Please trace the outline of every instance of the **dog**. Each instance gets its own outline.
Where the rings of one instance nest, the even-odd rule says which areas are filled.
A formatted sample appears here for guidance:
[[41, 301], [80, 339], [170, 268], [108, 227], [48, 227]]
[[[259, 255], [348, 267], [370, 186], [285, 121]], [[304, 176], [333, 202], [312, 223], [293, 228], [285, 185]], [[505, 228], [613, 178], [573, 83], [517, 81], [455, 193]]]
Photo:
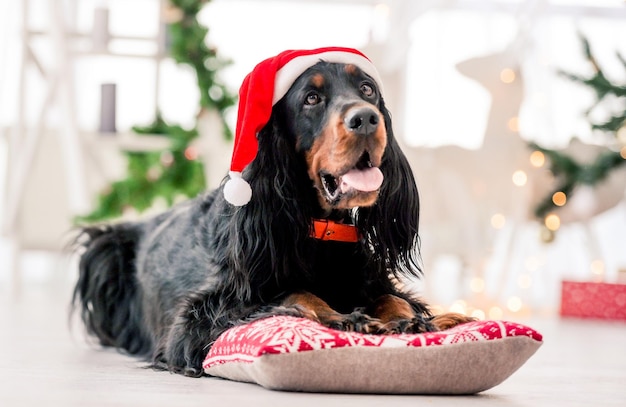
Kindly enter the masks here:
[[[268, 118], [259, 121], [259, 131], [254, 134], [252, 158], [241, 175], [252, 192], [246, 204], [234, 206], [224, 194], [228, 182], [217, 189], [180, 204], [149, 220], [85, 227], [78, 238], [79, 274], [72, 300], [88, 330], [100, 343], [149, 360], [150, 366], [193, 377], [202, 376], [202, 360], [217, 337], [231, 327], [274, 315], [289, 315], [311, 319], [331, 328], [372, 334], [413, 333], [442, 330], [473, 319], [459, 314], [433, 315], [426, 303], [397, 284], [403, 276], [421, 277], [419, 250], [419, 195], [411, 169], [393, 134], [391, 118], [383, 100], [380, 80], [363, 56], [354, 49], [329, 49], [305, 55], [314, 59], [293, 79], [273, 78], [268, 85], [262, 78], [248, 78], [248, 86], [282, 86], [285, 94], [271, 104]], [[238, 127], [249, 114], [240, 100]], [[265, 96], [249, 87], [241, 99]], [[303, 56], [290, 56], [290, 62]]]

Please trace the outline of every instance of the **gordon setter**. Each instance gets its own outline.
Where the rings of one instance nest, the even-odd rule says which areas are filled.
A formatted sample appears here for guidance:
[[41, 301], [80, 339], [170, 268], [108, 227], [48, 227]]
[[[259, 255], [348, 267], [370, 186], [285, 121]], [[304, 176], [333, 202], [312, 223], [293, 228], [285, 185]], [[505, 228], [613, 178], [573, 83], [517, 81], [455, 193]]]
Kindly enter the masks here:
[[[80, 251], [79, 276], [72, 299], [88, 329], [101, 343], [150, 360], [153, 367], [195, 377], [202, 375], [201, 362], [216, 337], [232, 326], [273, 315], [292, 315], [312, 319], [332, 328], [377, 334], [442, 330], [471, 319], [459, 314], [432, 315], [425, 303], [399, 286], [402, 276], [420, 277], [418, 238], [419, 199], [413, 174], [393, 135], [391, 119], [383, 100], [379, 81], [360, 64], [336, 62], [332, 54], [322, 53], [290, 81], [285, 95], [272, 103], [270, 116], [256, 136], [256, 154], [243, 173], [253, 192], [249, 202], [241, 207], [230, 204], [223, 195], [223, 186], [148, 220], [84, 228], [77, 242]], [[349, 49], [338, 53], [359, 53]]]

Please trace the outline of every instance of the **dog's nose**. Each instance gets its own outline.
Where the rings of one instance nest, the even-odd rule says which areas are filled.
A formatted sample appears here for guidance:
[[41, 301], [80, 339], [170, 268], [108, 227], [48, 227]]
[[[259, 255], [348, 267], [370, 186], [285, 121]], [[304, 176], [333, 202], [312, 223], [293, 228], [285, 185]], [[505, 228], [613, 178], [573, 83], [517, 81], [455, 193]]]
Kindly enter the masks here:
[[344, 122], [347, 128], [357, 134], [365, 136], [373, 134], [377, 129], [379, 122], [379, 117], [377, 112], [373, 109], [369, 107], [358, 107], [347, 112]]

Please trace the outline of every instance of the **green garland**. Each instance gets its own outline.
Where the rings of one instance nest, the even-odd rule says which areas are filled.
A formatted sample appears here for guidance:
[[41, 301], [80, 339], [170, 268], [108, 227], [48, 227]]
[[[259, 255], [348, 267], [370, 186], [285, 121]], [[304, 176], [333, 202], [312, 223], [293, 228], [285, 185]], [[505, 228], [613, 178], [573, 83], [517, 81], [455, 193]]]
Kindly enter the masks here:
[[[168, 23], [169, 37], [171, 44], [170, 55], [178, 63], [190, 65], [196, 73], [197, 83], [200, 93], [200, 103], [201, 109], [214, 109], [219, 112], [224, 123], [226, 123], [225, 113], [227, 109], [235, 104], [236, 98], [217, 77], [219, 71], [231, 63], [217, 55], [217, 49], [208, 47], [205, 41], [208, 34], [208, 29], [197, 21], [197, 15], [208, 0], [170, 0], [170, 4], [182, 13], [181, 17]], [[225, 125], [224, 129], [229, 140], [233, 137], [229, 127]]]
[[[558, 186], [535, 207], [535, 215], [542, 220], [557, 207], [552, 198], [554, 193], [563, 192], [569, 199], [578, 185], [595, 185], [603, 180], [614, 170], [626, 163], [626, 146], [620, 151], [608, 151], [601, 154], [591, 164], [580, 164], [568, 155], [558, 151], [541, 147], [531, 142], [530, 147], [543, 153], [550, 160], [550, 170], [558, 180]], [[586, 38], [580, 36], [586, 58], [594, 68], [594, 75], [588, 78], [565, 72], [560, 72], [560, 74], [574, 81], [590, 87], [595, 91], [597, 100], [585, 113], [588, 116], [592, 110], [602, 102], [607, 96], [612, 95], [621, 100], [622, 106], [626, 109], [626, 86], [614, 84], [607, 79], [592, 53], [590, 45]], [[609, 119], [601, 123], [591, 123], [591, 129], [602, 131], [616, 139], [619, 129], [626, 129], [626, 110], [622, 112], [613, 113]], [[626, 70], [626, 60], [617, 52], [617, 56]]]
[[203, 190], [206, 183], [202, 163], [190, 157], [189, 143], [198, 135], [197, 130], [186, 130], [177, 125], [169, 125], [158, 114], [155, 122], [148, 127], [133, 127], [134, 131], [139, 134], [162, 135], [172, 141], [168, 150], [144, 152], [126, 151], [125, 154], [128, 162], [127, 171], [127, 178], [114, 182], [99, 195], [97, 208], [91, 213], [78, 219], [82, 222], [95, 222], [122, 216], [130, 207], [141, 213], [152, 206], [157, 198], [161, 197], [168, 206], [172, 205], [179, 196], [193, 197]]
[[[157, 111], [155, 121], [147, 127], [133, 127], [133, 131], [138, 134], [161, 135], [169, 141], [169, 149], [149, 152], [124, 151], [127, 161], [127, 178], [113, 183], [99, 195], [96, 208], [90, 214], [77, 218], [77, 222], [95, 222], [120, 217], [131, 208], [141, 213], [152, 206], [159, 197], [170, 207], [179, 197], [194, 197], [207, 187], [202, 163], [197, 160], [197, 152], [188, 146], [198, 135], [197, 128], [186, 130], [179, 126], [166, 123]], [[207, 46], [204, 42], [209, 30], [198, 22], [197, 15], [207, 0], [170, 0], [169, 14], [176, 17], [168, 19], [169, 49], [170, 55], [177, 63], [191, 66], [195, 72], [200, 95], [199, 108], [200, 112], [211, 109], [216, 110], [222, 118], [225, 138], [232, 139], [232, 133], [226, 124], [225, 111], [235, 104], [235, 97], [217, 77], [218, 71], [230, 63], [219, 57], [216, 50]]]

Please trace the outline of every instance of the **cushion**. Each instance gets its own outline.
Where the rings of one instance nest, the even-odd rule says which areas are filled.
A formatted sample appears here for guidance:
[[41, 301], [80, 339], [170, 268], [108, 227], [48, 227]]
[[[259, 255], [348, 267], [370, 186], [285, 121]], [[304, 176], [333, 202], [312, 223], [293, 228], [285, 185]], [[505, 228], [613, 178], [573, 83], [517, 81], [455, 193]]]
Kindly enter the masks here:
[[333, 330], [310, 320], [287, 316], [276, 316], [232, 328], [222, 334], [212, 346], [203, 364], [204, 371], [210, 375], [238, 381], [255, 383], [270, 389], [315, 392], [438, 394], [471, 394], [481, 392], [501, 383], [521, 366], [542, 345], [542, 335], [525, 325], [503, 321], [476, 321], [457, 326], [446, 331], [418, 334], [373, 335]]

